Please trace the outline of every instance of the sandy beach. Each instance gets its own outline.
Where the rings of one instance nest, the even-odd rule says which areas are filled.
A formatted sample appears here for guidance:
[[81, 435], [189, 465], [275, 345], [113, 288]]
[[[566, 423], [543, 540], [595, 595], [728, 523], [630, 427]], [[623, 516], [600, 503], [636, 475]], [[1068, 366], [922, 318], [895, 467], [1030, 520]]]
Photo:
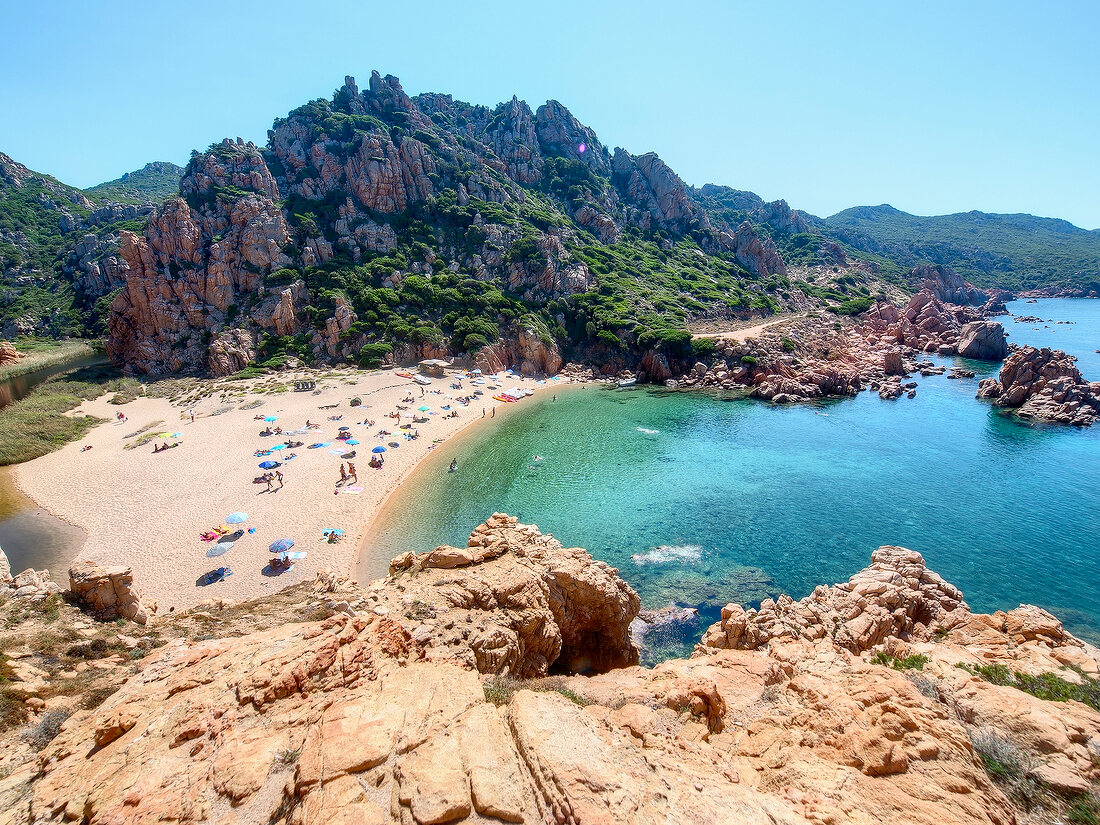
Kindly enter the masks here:
[[[492, 421], [492, 409], [507, 403], [492, 400], [493, 389], [463, 380], [461, 390], [451, 389], [452, 373], [424, 388], [390, 370], [367, 372], [347, 369], [309, 375], [279, 375], [280, 382], [312, 377], [320, 392], [257, 393], [262, 380], [213, 384], [219, 391], [228, 386], [239, 394], [230, 400], [218, 392], [192, 404], [147, 396], [117, 407], [104, 396], [73, 411], [110, 419], [78, 442], [16, 468], [13, 476], [20, 489], [56, 516], [82, 529], [88, 535], [76, 558], [131, 567], [141, 595], [157, 600], [159, 611], [185, 608], [211, 597], [238, 599], [258, 596], [314, 576], [321, 569], [351, 572], [363, 534], [389, 495], [434, 448], [470, 424]], [[235, 511], [244, 511], [256, 533], [245, 533], [226, 554], [213, 559], [205, 554], [213, 546], [199, 537]], [[309, 554], [289, 571], [276, 576], [266, 569], [270, 544], [280, 538], [294, 539], [294, 550]], [[337, 485], [344, 456], [333, 453], [343, 445], [336, 438], [342, 425], [361, 443], [354, 445], [358, 484]], [[252, 480], [266, 472], [257, 465], [266, 460], [281, 460], [285, 486], [271, 490]], [[544, 382], [502, 377], [501, 388], [519, 386], [536, 392], [566, 385], [568, 378]], [[154, 442], [180, 442], [178, 447], [154, 454], [152, 442], [136, 448], [137, 431], [149, 425], [148, 433], [165, 433]], [[201, 587], [197, 582], [204, 574], [226, 564], [234, 573], [221, 582]], [[305, 444], [258, 457], [253, 453], [284, 443], [288, 438]], [[382, 469], [368, 467], [373, 447], [386, 445]], [[343, 539], [334, 545], [321, 540], [324, 528], [344, 529]], [[385, 417], [401, 405], [410, 430], [400, 429], [395, 419]], [[454, 399], [483, 389], [485, 395], [464, 407]], [[284, 435], [260, 436], [269, 423], [256, 418], [275, 417], [269, 426], [282, 428]], [[307, 419], [321, 428], [290, 435], [305, 426]], [[64, 582], [68, 570], [53, 570], [55, 578]], [[403, 434], [416, 430], [420, 438], [406, 439]], [[355, 396], [362, 400], [361, 407], [348, 405]], [[124, 423], [114, 417], [120, 411], [128, 417]], [[414, 414], [428, 421], [412, 424]], [[457, 418], [444, 418], [453, 409]]]

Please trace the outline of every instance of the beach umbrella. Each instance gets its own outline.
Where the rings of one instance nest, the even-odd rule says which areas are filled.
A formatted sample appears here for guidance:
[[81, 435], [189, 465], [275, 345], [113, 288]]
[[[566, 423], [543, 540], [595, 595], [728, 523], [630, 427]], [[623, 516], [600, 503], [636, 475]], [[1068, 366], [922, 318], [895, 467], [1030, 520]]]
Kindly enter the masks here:
[[482, 374], [482, 370], [478, 369], [475, 369], [471, 370], [471, 373], [476, 375], [480, 375]]
[[281, 462], [268, 460], [268, 461], [261, 462], [258, 466], [263, 469], [272, 469], [281, 466]]
[[286, 448], [286, 444], [278, 444], [280, 445], [275, 445], [270, 448], [271, 451], [277, 451], [282, 450]]
[[239, 511], [229, 514], [225, 519], [225, 524], [238, 524], [242, 523], [248, 519], [247, 513]]
[[378, 445], [372, 449], [372, 453], [383, 453], [386, 451], [386, 447], [382, 446], [383, 445]]
[[422, 405], [417, 409], [420, 411], [426, 411], [430, 410], [430, 407], [426, 405]]
[[357, 445], [360, 443], [359, 440], [355, 439], [351, 438], [353, 439], [348, 439], [345, 443], [349, 445]]
[[321, 534], [326, 536], [331, 533], [335, 533], [336, 535], [341, 536], [344, 534], [344, 530], [337, 528], [324, 528]]
[[342, 426], [338, 428], [341, 431], [349, 431], [351, 427], [347, 426]]
[[270, 545], [269, 550], [274, 553], [282, 553], [294, 546], [294, 541], [288, 538], [284, 538], [276, 541]]
[[215, 557], [223, 555], [235, 546], [233, 542], [220, 542], [209, 548], [205, 555], [208, 557]]
[[272, 416], [268, 416], [264, 418], [265, 423], [266, 422], [273, 422], [278, 420], [278, 417]]

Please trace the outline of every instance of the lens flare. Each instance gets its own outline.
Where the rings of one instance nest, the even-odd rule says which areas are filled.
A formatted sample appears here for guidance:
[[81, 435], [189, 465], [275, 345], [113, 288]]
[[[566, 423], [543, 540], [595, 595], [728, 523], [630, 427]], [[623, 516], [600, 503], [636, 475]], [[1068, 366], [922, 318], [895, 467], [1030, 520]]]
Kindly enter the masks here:
[[583, 143], [583, 142], [579, 144], [578, 149], [578, 153], [582, 154], [586, 151], [587, 147], [585, 143]]

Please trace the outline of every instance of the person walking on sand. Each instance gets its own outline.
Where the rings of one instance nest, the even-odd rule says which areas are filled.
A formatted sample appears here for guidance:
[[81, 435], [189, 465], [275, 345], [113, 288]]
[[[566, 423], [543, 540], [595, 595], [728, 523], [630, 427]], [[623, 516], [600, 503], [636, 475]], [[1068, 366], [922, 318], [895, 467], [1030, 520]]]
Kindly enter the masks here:
[[267, 491], [272, 491], [272, 486], [273, 476], [269, 473], [265, 473], [263, 477], [266, 483], [267, 487], [266, 486]]
[[192, 408], [190, 409], [189, 410], [189, 414], [191, 423], [194, 423], [195, 416], [194, 409]]
[[354, 463], [348, 461], [348, 477], [351, 482], [357, 483], [357, 472]]
[[348, 476], [345, 470], [344, 464], [342, 462], [340, 465], [340, 483], [342, 484], [347, 482]]
[[275, 475], [279, 485], [280, 490], [284, 485], [284, 478], [282, 472], [276, 469]]
[[485, 418], [486, 416], [486, 408], [483, 407], [483, 412], [482, 417]]
[[495, 406], [492, 411], [491, 418], [495, 418], [495, 408], [496, 410]]

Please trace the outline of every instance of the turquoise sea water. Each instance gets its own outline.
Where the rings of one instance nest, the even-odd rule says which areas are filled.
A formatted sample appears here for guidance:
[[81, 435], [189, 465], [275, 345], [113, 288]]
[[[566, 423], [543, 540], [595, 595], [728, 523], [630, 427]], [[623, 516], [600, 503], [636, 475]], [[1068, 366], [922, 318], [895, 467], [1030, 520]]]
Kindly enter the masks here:
[[[816, 405], [783, 406], [652, 389], [574, 389], [531, 399], [495, 427], [480, 427], [433, 458], [401, 490], [375, 526], [360, 577], [382, 574], [389, 557], [405, 549], [426, 550], [444, 542], [463, 545], [470, 529], [496, 510], [510, 513], [614, 565], [651, 608], [676, 603], [701, 607], [704, 627], [727, 601], [750, 603], [783, 592], [800, 599], [817, 585], [843, 581], [868, 563], [871, 551], [882, 544], [899, 544], [922, 552], [932, 568], [960, 587], [974, 610], [1009, 609], [1025, 601], [1051, 609], [1078, 635], [1100, 642], [1100, 425], [1087, 430], [1022, 422], [975, 398], [978, 378], [995, 373], [999, 365], [953, 359], [933, 359], [951, 365], [964, 364], [977, 372], [976, 379], [920, 378], [917, 398], [882, 402], [875, 393]], [[1100, 379], [1100, 301], [1062, 299], [1010, 305], [1012, 312], [1075, 324], [1006, 324], [1012, 342], [1061, 347], [1076, 355], [1085, 378]], [[458, 458], [459, 472], [445, 472], [451, 457]]]

